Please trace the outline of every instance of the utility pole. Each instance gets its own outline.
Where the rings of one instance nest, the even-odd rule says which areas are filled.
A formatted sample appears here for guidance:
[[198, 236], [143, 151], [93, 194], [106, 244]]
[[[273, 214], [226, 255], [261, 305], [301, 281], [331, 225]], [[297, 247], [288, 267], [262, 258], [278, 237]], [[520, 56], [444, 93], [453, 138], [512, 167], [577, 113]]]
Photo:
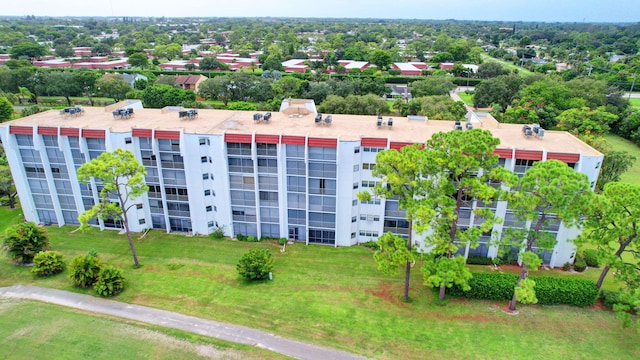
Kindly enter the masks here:
[[630, 99], [631, 98], [631, 94], [633, 90], [636, 80], [638, 74], [634, 74], [634, 78], [630, 89], [628, 98]]

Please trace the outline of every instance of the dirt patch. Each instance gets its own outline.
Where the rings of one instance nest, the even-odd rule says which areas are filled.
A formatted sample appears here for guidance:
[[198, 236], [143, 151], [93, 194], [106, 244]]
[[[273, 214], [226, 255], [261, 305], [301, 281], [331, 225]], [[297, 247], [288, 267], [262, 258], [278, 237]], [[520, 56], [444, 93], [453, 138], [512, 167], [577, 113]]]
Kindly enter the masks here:
[[402, 287], [394, 286], [390, 284], [386, 283], [382, 283], [377, 289], [369, 289], [364, 291], [385, 301], [402, 307], [406, 307], [406, 303], [402, 301], [402, 295], [400, 295], [403, 289]]

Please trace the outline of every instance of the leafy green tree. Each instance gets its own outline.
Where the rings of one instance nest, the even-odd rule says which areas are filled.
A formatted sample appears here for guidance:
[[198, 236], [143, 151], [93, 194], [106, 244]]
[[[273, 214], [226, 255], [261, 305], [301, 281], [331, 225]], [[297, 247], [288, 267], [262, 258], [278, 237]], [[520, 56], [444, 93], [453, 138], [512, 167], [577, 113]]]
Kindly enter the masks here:
[[595, 191], [601, 193], [607, 183], [620, 181], [620, 176], [631, 168], [636, 161], [638, 159], [626, 151], [618, 150], [614, 150], [609, 146], [604, 138], [591, 135], [584, 135], [579, 138], [605, 155], [600, 168], [600, 171], [596, 185]]
[[115, 102], [117, 102], [125, 98], [126, 93], [132, 90], [131, 85], [122, 78], [124, 77], [120, 74], [105, 74], [100, 78], [96, 81], [95, 86], [98, 91], [106, 96], [113, 98]]
[[[118, 148], [111, 152], [105, 152], [79, 168], [77, 172], [79, 181], [86, 184], [93, 179], [101, 182], [103, 186], [99, 194], [101, 201], [91, 209], [86, 211], [78, 217], [82, 228], [88, 227], [89, 220], [96, 217], [103, 219], [112, 218], [120, 220], [124, 226], [135, 266], [140, 266], [129, 228], [129, 222], [127, 212], [136, 205], [135, 200], [148, 191], [148, 187], [145, 182], [144, 177], [146, 173], [144, 166], [139, 163], [131, 151]], [[115, 195], [117, 202], [112, 202], [108, 196]]]
[[68, 106], [71, 106], [70, 96], [79, 96], [82, 93], [82, 89], [75, 73], [68, 71], [56, 71], [54, 72], [50, 72], [46, 74], [49, 91], [51, 95], [55, 95], [62, 96], [66, 99]]
[[32, 222], [23, 222], [7, 228], [6, 232], [6, 236], [3, 242], [2, 248], [7, 254], [7, 256], [15, 262], [21, 264], [32, 263], [35, 256], [38, 252], [49, 249], [50, 245], [49, 239], [45, 228], [38, 225]]
[[465, 117], [467, 110], [463, 102], [459, 101], [454, 101], [449, 95], [442, 95], [438, 96], [428, 96], [417, 99], [420, 104], [420, 109], [419, 114], [424, 115], [431, 119], [457, 120], [461, 120]]
[[229, 66], [225, 64], [220, 62], [216, 57], [210, 56], [208, 57], [204, 57], [199, 63], [199, 69], [208, 71], [209, 70], [227, 70]]
[[466, 40], [462, 39], [457, 39], [448, 46], [446, 51], [452, 55], [454, 61], [464, 61], [467, 57], [470, 50], [469, 44]]
[[127, 60], [130, 65], [134, 67], [139, 67], [143, 69], [147, 68], [149, 65], [149, 61], [147, 55], [143, 52], [136, 52], [128, 56], [128, 60]]
[[54, 251], [42, 251], [38, 252], [34, 258], [35, 267], [30, 271], [39, 277], [46, 277], [57, 274], [63, 272], [66, 267], [63, 256], [60, 252]]
[[92, 53], [97, 55], [100, 56], [106, 56], [111, 55], [112, 49], [110, 45], [105, 42], [100, 42], [91, 47], [91, 49]]
[[9, 100], [5, 97], [4, 96], [0, 96], [0, 122], [11, 119], [11, 118], [13, 114], [13, 106]]
[[[425, 151], [425, 171], [421, 174], [430, 180], [417, 221], [416, 226], [418, 231], [430, 230], [425, 239], [424, 246], [430, 253], [425, 257], [422, 270], [425, 285], [440, 288], [439, 299], [444, 300], [446, 289], [456, 284], [465, 289], [469, 288], [468, 281], [472, 276], [466, 265], [464, 257], [456, 254], [460, 246], [477, 247], [479, 238], [482, 234], [490, 231], [497, 220], [494, 211], [488, 207], [471, 207], [473, 199], [488, 204], [503, 197], [503, 191], [497, 186], [491, 186], [490, 182], [494, 184], [511, 184], [514, 180], [514, 175], [503, 167], [498, 166], [498, 155], [493, 154], [500, 140], [492, 136], [491, 131], [480, 129], [436, 133], [427, 141]], [[475, 225], [466, 229], [458, 225], [462, 207], [470, 207], [476, 218]]]
[[11, 47], [9, 51], [12, 59], [18, 59], [23, 57], [30, 58], [39, 58], [47, 54], [47, 51], [45, 47], [35, 42], [31, 41], [23, 42]]
[[602, 285], [608, 273], [612, 268], [616, 273], [615, 277], [623, 282], [628, 287], [627, 291], [640, 286], [640, 261], [638, 255], [640, 251], [640, 238], [638, 230], [640, 229], [640, 203], [637, 198], [640, 194], [640, 186], [626, 183], [614, 182], [605, 185], [602, 195], [597, 195], [588, 208], [586, 226], [588, 230], [583, 235], [584, 239], [595, 245], [598, 252], [598, 257], [604, 266], [597, 283], [599, 289]]
[[552, 250], [556, 243], [555, 234], [543, 230], [551, 221], [562, 221], [564, 225], [569, 227], [580, 223], [583, 212], [589, 201], [591, 193], [590, 186], [587, 176], [574, 170], [561, 161], [555, 160], [550, 160], [542, 162], [537, 162], [528, 170], [513, 189], [509, 201], [509, 206], [514, 212], [517, 219], [522, 222], [532, 221], [532, 228], [520, 230], [513, 228], [505, 230], [505, 243], [521, 247], [521, 258], [523, 265], [513, 298], [509, 304], [509, 309], [515, 311], [517, 301], [524, 303], [535, 302], [535, 283], [531, 281], [524, 281], [527, 277], [530, 269], [536, 269], [542, 264], [542, 260], [533, 250], [534, 246], [541, 250]]
[[369, 54], [369, 62], [375, 65], [379, 69], [383, 69], [392, 63], [393, 59], [392, 54], [388, 51], [383, 50], [379, 49], [376, 49]]
[[410, 91], [413, 97], [416, 98], [424, 96], [441, 95], [448, 95], [450, 91], [456, 88], [456, 86], [453, 81], [450, 77], [440, 77], [432, 76], [425, 79], [412, 82]]
[[11, 172], [7, 164], [0, 164], [0, 201], [9, 205], [9, 208], [13, 209], [15, 208], [17, 193]]
[[125, 279], [123, 274], [123, 270], [110, 265], [107, 265], [102, 267], [95, 282], [93, 286], [97, 294], [104, 297], [109, 297], [114, 296], [120, 293], [124, 290], [125, 283]]
[[488, 61], [478, 66], [477, 77], [485, 79], [494, 78], [501, 75], [505, 75], [509, 72], [508, 69], [498, 62], [496, 61]]
[[93, 107], [94, 103], [93, 97], [96, 90], [96, 83], [100, 76], [98, 72], [88, 69], [78, 69], [75, 73], [76, 80], [82, 91], [82, 94], [88, 98], [90, 103]]
[[68, 58], [74, 56], [74, 51], [70, 45], [66, 44], [59, 44], [55, 46], [55, 51], [56, 55], [62, 58]]
[[273, 268], [273, 261], [274, 263], [273, 255], [266, 249], [252, 249], [242, 256], [236, 267], [237, 270], [240, 275], [247, 280], [260, 280], [267, 279]]
[[162, 108], [166, 106], [176, 106], [186, 102], [190, 102], [195, 101], [196, 97], [194, 92], [191, 90], [186, 90], [168, 85], [155, 85], [146, 87], [143, 91], [141, 99], [145, 107], [152, 108]]
[[74, 257], [69, 265], [70, 271], [69, 277], [74, 284], [75, 285], [82, 288], [86, 288], [95, 285], [103, 265], [97, 254], [91, 251], [83, 255], [78, 255]]
[[596, 134], [601, 135], [609, 131], [610, 125], [618, 120], [618, 116], [614, 114], [607, 112], [605, 107], [603, 106], [593, 110], [587, 107], [569, 109], [561, 113], [557, 118], [561, 129], [563, 130], [581, 134]]

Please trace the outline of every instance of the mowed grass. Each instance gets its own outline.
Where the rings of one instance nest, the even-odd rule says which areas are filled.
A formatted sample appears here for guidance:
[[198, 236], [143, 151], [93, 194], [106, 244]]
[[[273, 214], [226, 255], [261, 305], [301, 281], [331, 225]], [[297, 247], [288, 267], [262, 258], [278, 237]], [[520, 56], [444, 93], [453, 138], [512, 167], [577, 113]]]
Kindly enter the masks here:
[[40, 357], [51, 359], [213, 359], [279, 359], [283, 357], [257, 348], [243, 345], [227, 343], [209, 338], [176, 330], [164, 329], [106, 316], [97, 316], [73, 309], [39, 302], [10, 299], [0, 299], [0, 352], [5, 359], [32, 359]]
[[457, 94], [462, 100], [466, 105], [470, 106], [474, 106], [473, 95], [474, 94], [469, 94], [463, 91], [459, 92]]
[[637, 160], [633, 165], [628, 171], [621, 175], [621, 181], [624, 182], [637, 185], [640, 185], [640, 147], [639, 147], [630, 141], [619, 136], [612, 134], [608, 134], [604, 136], [607, 142], [614, 150], [625, 151], [635, 156]]
[[631, 106], [637, 109], [640, 109], [640, 98], [629, 98], [629, 99]]
[[[250, 243], [166, 234], [156, 231], [135, 242], [142, 267], [134, 270], [125, 235], [95, 230], [73, 232], [73, 227], [50, 227], [53, 249], [62, 251], [68, 259], [94, 248], [106, 262], [124, 268], [128, 288], [115, 299], [253, 327], [284, 336], [380, 359], [447, 359], [466, 358], [489, 359], [501, 358], [526, 359], [599, 358], [636, 359], [640, 349], [635, 331], [621, 329], [621, 324], [610, 311], [559, 306], [520, 306], [520, 316], [507, 315], [500, 310], [505, 305], [492, 302], [450, 299], [445, 307], [434, 303], [434, 293], [422, 286], [417, 265], [412, 272], [412, 303], [401, 302], [403, 276], [385, 276], [376, 269], [370, 250], [362, 247], [339, 248], [293, 244], [282, 254], [279, 246], [269, 243]], [[249, 284], [238, 277], [235, 266], [240, 257], [251, 248], [266, 248], [275, 256], [274, 280]], [[48, 279], [34, 279], [27, 268], [13, 266], [7, 261], [0, 261], [0, 285], [30, 284], [92, 294], [91, 290], [83, 290], [72, 287], [64, 273]]]

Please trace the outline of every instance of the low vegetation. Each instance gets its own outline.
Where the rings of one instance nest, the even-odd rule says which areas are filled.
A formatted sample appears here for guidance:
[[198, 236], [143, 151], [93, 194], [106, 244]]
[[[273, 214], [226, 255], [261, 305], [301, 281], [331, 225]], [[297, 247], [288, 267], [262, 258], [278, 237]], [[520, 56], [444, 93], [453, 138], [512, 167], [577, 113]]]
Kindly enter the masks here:
[[[344, 350], [379, 359], [424, 358], [426, 352], [432, 358], [469, 358], [477, 355], [478, 344], [482, 344], [485, 358], [521, 358], [524, 352], [528, 357], [571, 358], [583, 353], [598, 358], [634, 359], [640, 349], [633, 331], [623, 330], [614, 314], [604, 311], [562, 306], [521, 306], [518, 318], [499, 311], [507, 302], [467, 301], [450, 297], [446, 307], [437, 305], [432, 291], [424, 287], [417, 271], [412, 278], [412, 303], [402, 303], [403, 279], [384, 275], [376, 270], [371, 251], [365, 247], [339, 248], [294, 244], [284, 253], [272, 242], [249, 243], [204, 237], [187, 237], [152, 231], [142, 240], [135, 240], [143, 267], [132, 270], [126, 236], [94, 230], [72, 233], [73, 227], [51, 228], [49, 232], [53, 248], [70, 258], [84, 254], [89, 247], [100, 253], [103, 260], [127, 271], [127, 288], [117, 296], [117, 300], [171, 310], [195, 316], [225, 321], [257, 328], [277, 334]], [[274, 256], [274, 280], [250, 285], [234, 270], [240, 258], [251, 249], [264, 249]], [[24, 268], [3, 260], [0, 264], [0, 286], [22, 283], [93, 294], [92, 290], [75, 287], [62, 275], [37, 280]], [[567, 276], [592, 279], [600, 274], [589, 269], [584, 274], [570, 274], [560, 271], [531, 271], [533, 276]], [[472, 266], [473, 272], [493, 272], [494, 266]], [[544, 348], [530, 348], [530, 342], [546, 344]], [[575, 341], [577, 335], [590, 341]]]

